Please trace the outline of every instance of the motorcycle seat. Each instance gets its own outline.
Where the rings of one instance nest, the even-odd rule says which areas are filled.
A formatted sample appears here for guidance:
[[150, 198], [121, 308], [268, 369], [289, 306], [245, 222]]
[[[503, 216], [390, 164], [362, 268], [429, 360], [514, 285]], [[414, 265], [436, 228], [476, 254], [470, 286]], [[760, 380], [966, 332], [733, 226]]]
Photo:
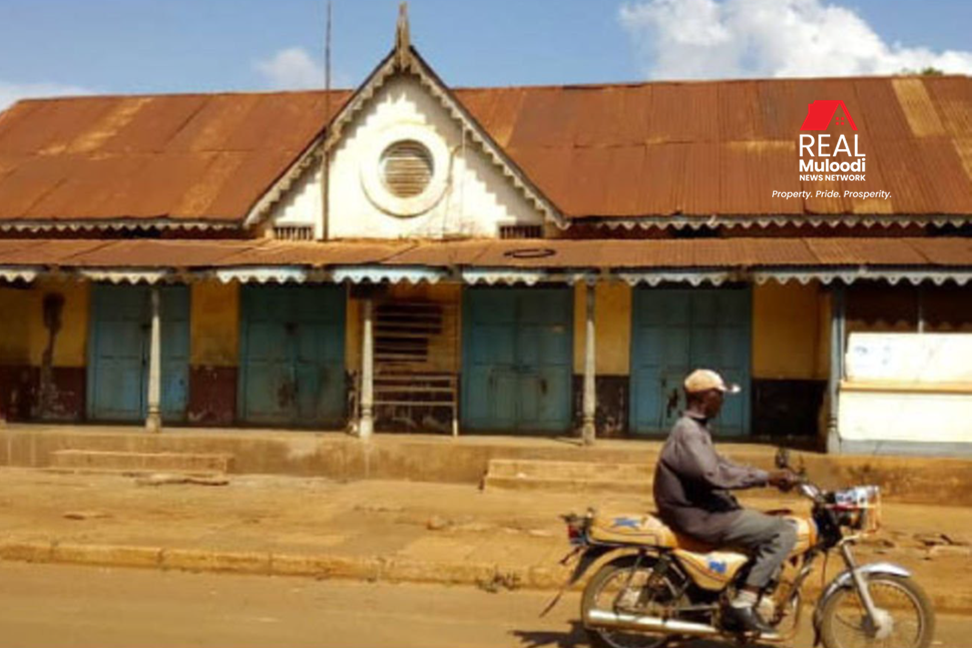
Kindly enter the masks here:
[[673, 530], [654, 514], [650, 513], [625, 514], [603, 513], [597, 512], [592, 520], [589, 532], [591, 539], [601, 542], [678, 549], [700, 553], [709, 553], [717, 548], [680, 533]]

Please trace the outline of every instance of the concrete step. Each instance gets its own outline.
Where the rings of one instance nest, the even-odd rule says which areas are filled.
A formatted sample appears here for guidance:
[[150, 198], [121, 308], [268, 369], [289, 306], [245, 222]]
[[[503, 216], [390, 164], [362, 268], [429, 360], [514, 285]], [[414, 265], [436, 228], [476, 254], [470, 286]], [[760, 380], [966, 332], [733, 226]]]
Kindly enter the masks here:
[[635, 494], [650, 495], [652, 491], [652, 482], [648, 480], [638, 481], [631, 480], [587, 479], [542, 478], [532, 477], [500, 477], [487, 475], [484, 481], [484, 489], [495, 489], [534, 491], [554, 491], [562, 493], [623, 494]]
[[638, 494], [651, 494], [654, 465], [647, 463], [586, 462], [512, 459], [494, 459], [489, 462], [484, 484], [485, 488], [516, 490], [547, 490], [561, 492], [611, 494], [627, 493]]
[[160, 453], [152, 453], [80, 450], [76, 449], [56, 450], [51, 455], [50, 469], [86, 472], [96, 471], [113, 472], [170, 472], [200, 474], [217, 474], [229, 472], [232, 466], [232, 455], [225, 454], [177, 453], [166, 452]]
[[601, 481], [631, 481], [644, 482], [652, 478], [654, 471], [654, 463], [626, 463], [504, 459], [493, 459], [489, 461], [487, 475], [495, 477], [514, 478], [588, 480]]

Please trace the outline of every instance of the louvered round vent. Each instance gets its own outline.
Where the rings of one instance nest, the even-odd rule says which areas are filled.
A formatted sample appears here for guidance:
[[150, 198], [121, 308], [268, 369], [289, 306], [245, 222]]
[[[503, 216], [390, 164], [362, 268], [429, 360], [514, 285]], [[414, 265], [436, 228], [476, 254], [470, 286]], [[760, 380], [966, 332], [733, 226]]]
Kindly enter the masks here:
[[421, 194], [428, 186], [432, 178], [434, 170], [433, 158], [431, 152], [420, 142], [413, 140], [402, 140], [392, 144], [385, 149], [380, 158], [380, 175], [383, 183], [389, 192], [400, 198], [409, 198]]

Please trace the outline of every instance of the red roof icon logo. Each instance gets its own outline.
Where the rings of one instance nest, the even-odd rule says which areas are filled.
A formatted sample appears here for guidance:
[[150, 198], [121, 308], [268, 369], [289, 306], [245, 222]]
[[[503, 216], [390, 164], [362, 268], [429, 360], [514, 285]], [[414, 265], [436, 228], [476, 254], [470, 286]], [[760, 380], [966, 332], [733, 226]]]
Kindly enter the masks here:
[[[842, 100], [818, 100], [808, 105], [808, 113], [800, 129], [801, 131], [814, 130], [826, 130], [831, 122], [838, 107], [842, 110], [853, 130], [858, 130], [850, 114]], [[837, 119], [837, 125], [844, 125], [843, 117], [838, 114]]]

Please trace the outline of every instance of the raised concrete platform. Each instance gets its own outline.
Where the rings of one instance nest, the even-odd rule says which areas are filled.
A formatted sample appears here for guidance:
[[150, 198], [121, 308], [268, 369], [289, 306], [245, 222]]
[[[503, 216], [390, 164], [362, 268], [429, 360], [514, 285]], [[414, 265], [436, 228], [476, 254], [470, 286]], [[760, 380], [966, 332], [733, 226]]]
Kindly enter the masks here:
[[[653, 464], [661, 445], [658, 441], [602, 440], [592, 447], [584, 447], [575, 439], [562, 439], [523, 437], [378, 434], [368, 444], [339, 432], [311, 432], [235, 429], [167, 428], [159, 434], [149, 434], [139, 427], [10, 424], [0, 429], [0, 465], [44, 468], [51, 464], [54, 451], [69, 450], [136, 453], [175, 453], [232, 455], [231, 473], [321, 476], [342, 480], [380, 479], [481, 484], [493, 459], [583, 462], [595, 464]], [[972, 506], [972, 459], [832, 455], [801, 451], [793, 456], [803, 459], [811, 476], [825, 487], [837, 488], [853, 484], [877, 484], [889, 501]], [[719, 450], [736, 461], [770, 469], [776, 449], [769, 445], [719, 443]]]
[[174, 472], [197, 475], [207, 475], [228, 473], [232, 466], [232, 454], [199, 454], [179, 452], [131, 452], [76, 449], [52, 451], [49, 468], [60, 471], [91, 472], [122, 472], [131, 473]]

